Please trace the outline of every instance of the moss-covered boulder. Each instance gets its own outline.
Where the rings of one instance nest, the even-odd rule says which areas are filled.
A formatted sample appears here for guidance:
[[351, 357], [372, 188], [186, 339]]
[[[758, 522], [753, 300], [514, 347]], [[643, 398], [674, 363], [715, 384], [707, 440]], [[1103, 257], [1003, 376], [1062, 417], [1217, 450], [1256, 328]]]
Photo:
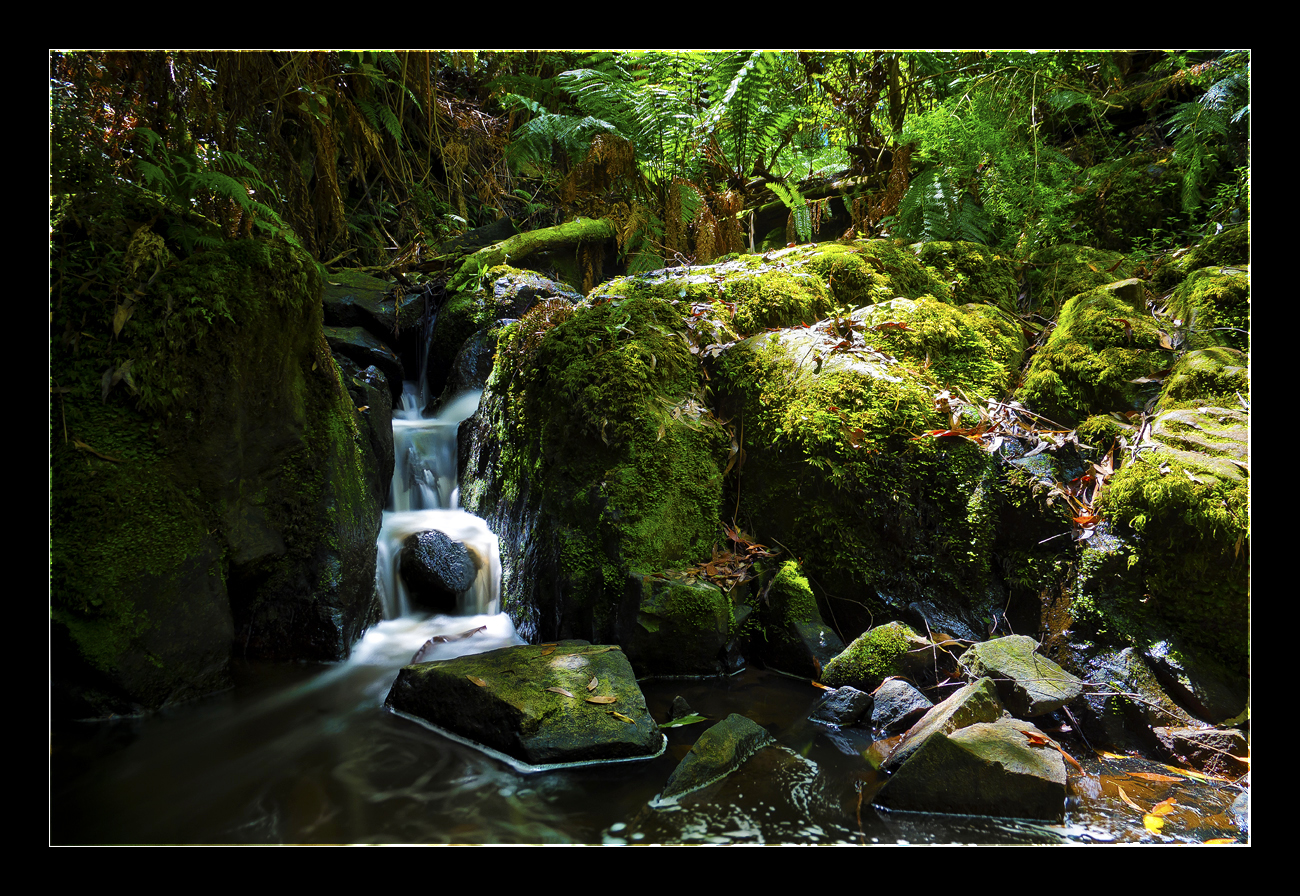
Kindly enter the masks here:
[[636, 618], [636, 627], [624, 648], [638, 676], [719, 675], [739, 671], [741, 660], [737, 645], [738, 619], [748, 609], [734, 607], [731, 597], [714, 584], [689, 577], [643, 575], [633, 572], [628, 579], [628, 589], [640, 592]]
[[1011, 313], [1016, 311], [1019, 288], [1016, 268], [1012, 261], [986, 246], [974, 243], [937, 241], [917, 244], [911, 248], [922, 263], [937, 273], [950, 288], [953, 304], [989, 304]]
[[1008, 375], [990, 360], [987, 343], [959, 309], [930, 299], [911, 300], [899, 298], [820, 322], [817, 326], [768, 332], [739, 342], [722, 353], [713, 385], [726, 417], [739, 423], [737, 434], [746, 456], [736, 484], [740, 517], [766, 543], [779, 543], [803, 558], [804, 571], [817, 581], [823, 593], [843, 597], [827, 614], [848, 636], [866, 629], [869, 616], [862, 608], [880, 610], [882, 603], [898, 610], [925, 597], [963, 607], [987, 592], [988, 558], [978, 546], [990, 537], [988, 492], [982, 485], [992, 460], [970, 441], [936, 441], [925, 434], [950, 425], [933, 403], [944, 377], [979, 394]]
[[932, 664], [931, 645], [903, 622], [891, 622], [874, 628], [859, 637], [825, 667], [822, 677], [823, 682], [833, 687], [850, 686], [871, 693], [889, 676], [918, 677], [924, 675], [927, 666]]
[[1160, 410], [1197, 406], [1239, 407], [1248, 406], [1250, 394], [1249, 359], [1244, 353], [1230, 348], [1217, 347], [1185, 353], [1165, 379], [1158, 406]]
[[582, 636], [618, 642], [633, 638], [640, 598], [625, 587], [629, 571], [677, 569], [706, 558], [720, 535], [721, 473], [729, 441], [723, 424], [707, 409], [703, 372], [691, 352], [682, 313], [674, 306], [639, 294], [585, 304], [565, 315], [528, 319], [503, 330], [493, 376], [467, 438], [461, 480], [471, 484], [461, 497], [467, 508], [485, 518], [502, 539], [504, 605], [527, 639]]
[[1029, 407], [1061, 425], [1072, 426], [1093, 414], [1139, 410], [1151, 396], [1151, 388], [1143, 381], [1168, 365], [1170, 358], [1162, 349], [1160, 331], [1140, 305], [1142, 293], [1140, 280], [1117, 282], [1073, 297], [1063, 306], [1056, 326], [1044, 347], [1037, 352], [1017, 396]]
[[762, 588], [757, 615], [758, 625], [750, 627], [751, 635], [746, 639], [745, 650], [747, 656], [786, 673], [819, 679], [826, 664], [845, 649], [842, 640], [824, 621], [809, 582], [801, 573], [797, 561], [789, 560], [782, 564], [773, 579]]
[[554, 644], [502, 648], [484, 653], [403, 667], [386, 700], [387, 707], [535, 767], [565, 763], [585, 763], [653, 758], [661, 753], [666, 742], [649, 712], [626, 657], [616, 646], [591, 645], [583, 641], [564, 641]]
[[[1248, 663], [1250, 602], [1249, 595], [1249, 479], [1245, 467], [1247, 415], [1230, 409], [1178, 409], [1161, 416], [1153, 428], [1151, 449], [1112, 476], [1099, 504], [1121, 536], [1133, 538], [1135, 554], [1128, 573], [1141, 579], [1146, 604], [1154, 603], [1154, 611], [1178, 633], [1238, 671], [1244, 671]], [[1215, 453], [1199, 449], [1209, 445]]]
[[1240, 267], [1249, 265], [1251, 258], [1249, 224], [1241, 224], [1223, 230], [1203, 240], [1195, 246], [1164, 264], [1156, 271], [1153, 280], [1159, 290], [1165, 292], [1173, 289], [1190, 273], [1205, 267]]
[[[127, 191], [78, 198], [75, 212], [58, 222], [58, 267], [73, 284], [92, 242], [99, 254], [119, 260], [116, 303], [106, 285], [55, 289], [52, 297], [51, 396], [51, 624], [56, 712], [86, 715], [149, 709], [225, 686], [232, 647], [250, 656], [338, 660], [377, 614], [373, 578], [380, 505], [375, 457], [322, 333], [321, 278], [311, 259], [283, 243], [244, 239], [191, 255], [159, 238], [166, 217], [181, 214], [156, 200]], [[124, 230], [123, 219], [155, 223]]]
[[1250, 350], [1250, 285], [1248, 272], [1239, 268], [1214, 267], [1195, 270], [1174, 290], [1165, 313], [1175, 320], [1177, 332], [1186, 333], [1188, 346], [1193, 349], [1202, 349], [1213, 346], [1226, 346], [1240, 350]]

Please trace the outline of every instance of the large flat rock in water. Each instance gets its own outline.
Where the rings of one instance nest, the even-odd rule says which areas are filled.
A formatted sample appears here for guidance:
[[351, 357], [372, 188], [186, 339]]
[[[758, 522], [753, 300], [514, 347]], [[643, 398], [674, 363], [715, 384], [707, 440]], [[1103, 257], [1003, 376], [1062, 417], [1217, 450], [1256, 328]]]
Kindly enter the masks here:
[[388, 708], [533, 766], [648, 758], [660, 755], [666, 741], [651, 716], [627, 658], [617, 646], [595, 646], [583, 641], [564, 641], [556, 644], [507, 647], [476, 655], [403, 667], [385, 703]]

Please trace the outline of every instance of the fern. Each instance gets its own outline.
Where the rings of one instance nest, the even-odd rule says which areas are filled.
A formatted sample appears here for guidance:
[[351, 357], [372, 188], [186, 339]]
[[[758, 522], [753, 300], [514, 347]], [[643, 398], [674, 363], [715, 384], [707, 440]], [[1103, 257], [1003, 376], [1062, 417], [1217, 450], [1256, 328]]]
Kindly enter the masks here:
[[992, 223], [984, 209], [968, 195], [953, 186], [941, 169], [934, 168], [923, 172], [915, 178], [900, 203], [892, 225], [894, 235], [917, 241], [964, 241], [989, 244]]
[[1174, 140], [1174, 155], [1183, 167], [1181, 200], [1184, 211], [1192, 212], [1203, 202], [1202, 189], [1218, 174], [1223, 147], [1231, 141], [1231, 130], [1247, 122], [1249, 115], [1250, 65], [1248, 52], [1237, 51], [1226, 54], [1212, 66], [1207, 63], [1205, 68], [1212, 71], [1217, 68], [1223, 72], [1223, 77], [1213, 83], [1197, 101], [1180, 104], [1167, 123]]
[[781, 200], [789, 210], [800, 243], [807, 243], [812, 241], [812, 232], [811, 211], [807, 202], [802, 196], [797, 189], [791, 189], [780, 183], [768, 183], [767, 185]]

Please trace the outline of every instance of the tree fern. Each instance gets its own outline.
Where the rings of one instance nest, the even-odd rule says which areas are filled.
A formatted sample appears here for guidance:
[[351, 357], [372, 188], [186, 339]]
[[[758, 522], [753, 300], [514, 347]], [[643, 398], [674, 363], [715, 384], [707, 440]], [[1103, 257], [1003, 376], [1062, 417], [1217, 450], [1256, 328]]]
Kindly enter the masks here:
[[891, 223], [894, 235], [916, 241], [965, 241], [989, 244], [992, 223], [984, 209], [968, 195], [954, 186], [941, 169], [934, 168], [923, 172], [914, 179], [900, 203], [895, 217]]
[[1183, 167], [1181, 202], [1184, 210], [1191, 212], [1202, 203], [1202, 188], [1214, 178], [1220, 167], [1220, 157], [1226, 144], [1230, 143], [1233, 128], [1248, 121], [1250, 110], [1250, 55], [1243, 51], [1234, 51], [1211, 64], [1203, 66], [1202, 71], [1218, 71], [1222, 74], [1197, 101], [1180, 104], [1167, 123], [1174, 140], [1174, 157]]

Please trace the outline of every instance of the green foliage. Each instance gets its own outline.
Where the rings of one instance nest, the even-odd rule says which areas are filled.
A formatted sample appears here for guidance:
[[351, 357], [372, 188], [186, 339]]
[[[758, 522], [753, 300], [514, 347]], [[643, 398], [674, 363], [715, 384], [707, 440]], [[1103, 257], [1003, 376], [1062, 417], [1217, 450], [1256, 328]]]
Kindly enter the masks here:
[[766, 185], [777, 195], [790, 211], [799, 241], [803, 243], [811, 242], [812, 238], [811, 213], [807, 201], [803, 199], [798, 190], [789, 188], [779, 183], [770, 183]]
[[1175, 156], [1183, 170], [1181, 200], [1185, 211], [1195, 210], [1203, 201], [1203, 189], [1217, 175], [1234, 131], [1248, 129], [1250, 110], [1250, 56], [1248, 51], [1230, 51], [1209, 63], [1195, 67], [1193, 79], [1211, 77], [1215, 79], [1198, 100], [1178, 105], [1166, 124], [1174, 141]]
[[933, 168], [923, 172], [914, 179], [899, 206], [893, 225], [893, 234], [910, 240], [930, 242], [939, 241], [964, 241], [985, 244], [990, 242], [991, 220], [980, 204], [968, 193], [959, 188], [946, 178], [942, 169]]
[[[169, 149], [164, 140], [150, 129], [141, 127], [135, 130], [145, 145], [133, 161], [142, 184], [187, 209], [194, 207], [201, 198], [214, 196], [233, 201], [261, 228], [301, 248], [293, 232], [271, 207], [252, 197], [259, 191], [273, 197], [273, 190], [262, 180], [256, 168], [236, 153], [214, 148], [202, 159], [196, 151], [180, 151]], [[178, 241], [187, 253], [194, 250], [215, 248], [222, 241], [211, 233], [203, 233], [186, 222], [173, 222], [168, 236]], [[218, 167], [226, 167], [243, 176], [241, 180], [222, 171]]]

